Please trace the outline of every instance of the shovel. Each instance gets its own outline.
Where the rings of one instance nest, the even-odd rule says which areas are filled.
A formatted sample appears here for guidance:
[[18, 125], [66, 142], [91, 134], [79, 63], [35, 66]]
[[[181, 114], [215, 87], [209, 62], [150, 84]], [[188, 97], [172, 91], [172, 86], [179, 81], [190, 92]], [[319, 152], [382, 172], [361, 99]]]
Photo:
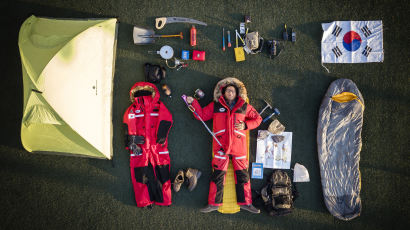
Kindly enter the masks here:
[[181, 32], [180, 34], [174, 35], [155, 35], [155, 32], [151, 29], [147, 29], [135, 26], [134, 25], [133, 34], [134, 44], [138, 44], [136, 45], [143, 44], [150, 44], [155, 42], [155, 38], [166, 37], [180, 37], [182, 40], [183, 38], [183, 33]]

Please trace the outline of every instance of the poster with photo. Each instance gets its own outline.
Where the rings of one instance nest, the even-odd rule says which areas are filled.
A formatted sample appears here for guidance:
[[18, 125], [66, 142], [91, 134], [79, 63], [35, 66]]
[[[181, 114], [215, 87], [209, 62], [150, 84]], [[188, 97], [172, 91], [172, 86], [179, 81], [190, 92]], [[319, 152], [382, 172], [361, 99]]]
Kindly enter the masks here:
[[[283, 132], [280, 134], [273, 134], [269, 133], [265, 138], [260, 138], [261, 135], [258, 134], [257, 144], [256, 161], [258, 163], [262, 163], [264, 168], [281, 169], [290, 169], [291, 160], [292, 142], [292, 132]], [[266, 130], [260, 130], [257, 132], [266, 132]]]

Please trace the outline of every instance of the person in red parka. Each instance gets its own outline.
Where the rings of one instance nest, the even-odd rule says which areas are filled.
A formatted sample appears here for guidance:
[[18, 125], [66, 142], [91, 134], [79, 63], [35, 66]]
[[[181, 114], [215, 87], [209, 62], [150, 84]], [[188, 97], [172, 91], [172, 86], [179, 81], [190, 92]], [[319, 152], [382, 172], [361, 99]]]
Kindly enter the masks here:
[[130, 168], [136, 203], [138, 207], [145, 207], [154, 204], [163, 206], [167, 206], [171, 205], [170, 158], [168, 148], [168, 134], [172, 124], [172, 115], [162, 102], [159, 101], [160, 95], [156, 86], [147, 82], [137, 82], [131, 89], [130, 94], [130, 98], [133, 103], [126, 111], [123, 118], [123, 122], [127, 125], [126, 138], [126, 148], [130, 153]]
[[208, 205], [199, 211], [206, 213], [217, 210], [222, 205], [223, 199], [223, 191], [226, 174], [230, 158], [232, 160], [235, 176], [237, 202], [241, 209], [254, 213], [258, 213], [261, 211], [252, 205], [252, 198], [249, 173], [248, 172], [249, 163], [247, 157], [247, 142], [246, 131], [253, 129], [258, 127], [262, 120], [261, 116], [258, 113], [251, 105], [247, 103], [246, 89], [243, 83], [235, 78], [226, 78], [217, 83], [214, 93], [214, 101], [202, 109], [197, 100], [191, 97], [187, 97], [187, 103], [192, 105], [198, 115], [205, 121], [213, 119], [213, 133], [222, 145], [222, 147], [214, 140], [213, 147], [214, 157], [212, 161], [213, 172], [211, 179], [208, 200]]

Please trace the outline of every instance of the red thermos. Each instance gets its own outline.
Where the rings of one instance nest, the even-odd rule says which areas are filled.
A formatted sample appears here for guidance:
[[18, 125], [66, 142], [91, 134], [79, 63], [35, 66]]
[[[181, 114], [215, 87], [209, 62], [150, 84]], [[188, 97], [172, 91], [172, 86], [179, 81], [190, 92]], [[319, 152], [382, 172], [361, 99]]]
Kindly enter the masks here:
[[196, 31], [197, 33], [195, 26], [192, 26], [190, 32], [190, 45], [192, 46], [196, 46]]

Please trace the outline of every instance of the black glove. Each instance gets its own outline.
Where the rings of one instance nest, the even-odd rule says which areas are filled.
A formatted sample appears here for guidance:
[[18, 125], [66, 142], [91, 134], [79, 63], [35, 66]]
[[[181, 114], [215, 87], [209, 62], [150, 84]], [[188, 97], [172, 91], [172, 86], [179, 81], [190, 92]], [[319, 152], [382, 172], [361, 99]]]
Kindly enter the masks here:
[[142, 150], [137, 144], [133, 143], [129, 145], [129, 148], [133, 154], [137, 155], [141, 155], [142, 154]]
[[137, 155], [141, 155], [142, 153], [142, 149], [137, 145], [140, 144], [144, 144], [145, 142], [145, 138], [143, 136], [129, 135], [128, 138], [128, 146], [132, 153]]
[[169, 129], [171, 128], [172, 122], [164, 120], [161, 120], [158, 128], [157, 137], [157, 143], [162, 145], [165, 144], [167, 136], [168, 136]]
[[142, 144], [146, 143], [145, 142], [145, 140], [144, 136], [130, 135], [128, 137], [129, 143]]
[[164, 67], [157, 65], [153, 65], [149, 63], [145, 63], [144, 66], [144, 72], [146, 80], [147, 81], [151, 83], [160, 83], [160, 81], [166, 77], [166, 70]]

